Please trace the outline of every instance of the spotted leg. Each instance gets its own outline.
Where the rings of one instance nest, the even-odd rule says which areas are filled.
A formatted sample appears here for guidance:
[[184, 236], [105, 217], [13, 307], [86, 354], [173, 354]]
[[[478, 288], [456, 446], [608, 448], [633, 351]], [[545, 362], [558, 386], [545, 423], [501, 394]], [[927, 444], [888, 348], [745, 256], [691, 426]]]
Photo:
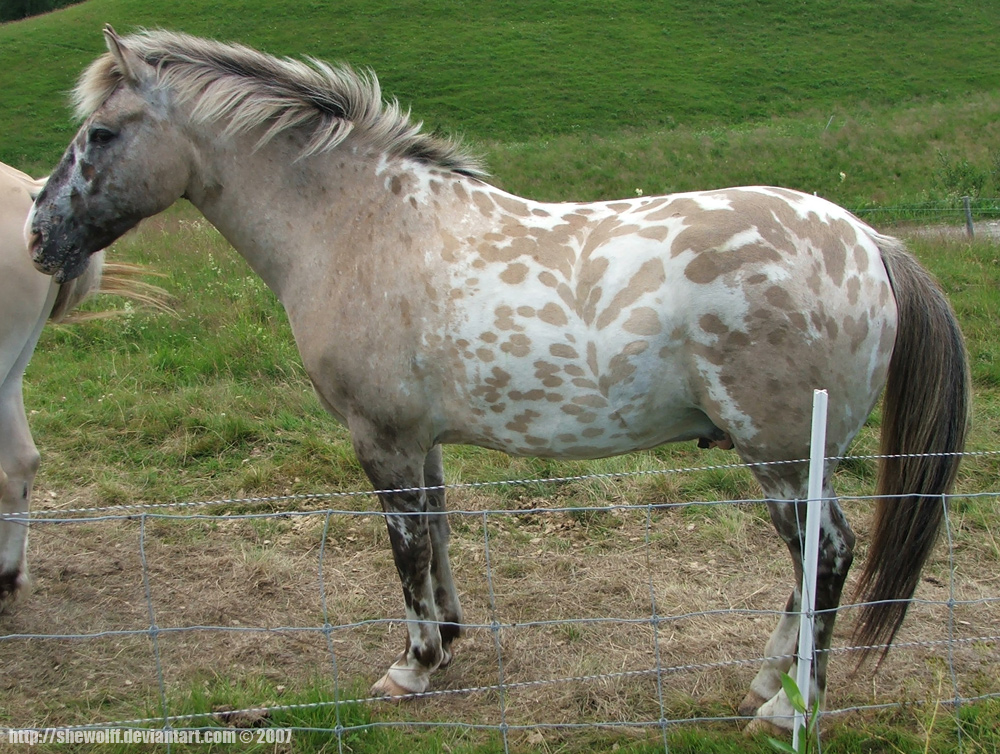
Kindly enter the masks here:
[[427, 453], [386, 440], [386, 432], [369, 433], [357, 430], [351, 426], [356, 452], [367, 475], [377, 490], [401, 490], [380, 494], [395, 564], [402, 588], [407, 622], [407, 646], [384, 675], [372, 688], [373, 695], [392, 696], [423, 692], [428, 688], [431, 673], [440, 666], [445, 656], [435, 600], [432, 572], [433, 548], [428, 514], [428, 497], [424, 491], [412, 489], [424, 486], [424, 470]]
[[[816, 611], [814, 645], [816, 651], [810, 682], [810, 698], [822, 704], [825, 696], [829, 650], [832, 642], [835, 614], [852, 560], [855, 538], [830, 488], [826, 485], [823, 495], [827, 499], [822, 508], [816, 592]], [[798, 613], [800, 609], [800, 588], [796, 586], [786, 605], [785, 611], [767, 644], [765, 651], [767, 657], [739, 708], [742, 715], [757, 715], [746, 730], [750, 733], [765, 730], [789, 731], [793, 728], [794, 710], [779, 682], [782, 673], [794, 674], [798, 637]], [[768, 504], [772, 520], [792, 556], [796, 585], [802, 583], [802, 544], [804, 537], [805, 505], [787, 502], [773, 502]]]
[[[0, 512], [6, 515], [27, 514], [29, 507], [32, 485], [39, 466], [39, 454], [32, 440], [23, 406], [21, 382], [19, 372], [16, 379], [9, 379], [0, 388]], [[28, 534], [27, 521], [16, 520], [0, 520], [0, 610], [15, 597], [18, 591], [27, 582], [26, 553]]]
[[450, 528], [446, 514], [443, 465], [441, 447], [436, 445], [426, 457], [424, 469], [424, 486], [441, 488], [427, 490], [430, 536], [432, 549], [431, 572], [435, 605], [439, 619], [443, 655], [441, 666], [449, 664], [452, 658], [452, 645], [461, 633], [462, 612], [452, 576], [448, 552]]

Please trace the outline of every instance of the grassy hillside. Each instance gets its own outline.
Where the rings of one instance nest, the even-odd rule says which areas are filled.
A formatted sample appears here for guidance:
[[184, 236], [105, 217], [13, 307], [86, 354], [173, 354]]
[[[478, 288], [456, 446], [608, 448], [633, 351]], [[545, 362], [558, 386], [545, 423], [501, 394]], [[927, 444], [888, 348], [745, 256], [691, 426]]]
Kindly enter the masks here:
[[[572, 140], [574, 152], [585, 152], [594, 136], [613, 142], [624, 134], [661, 140], [657, 153], [672, 151], [674, 130], [683, 147], [652, 162], [643, 155], [638, 162], [651, 174], [691, 173], [707, 160], [720, 164], [710, 183], [737, 183], [749, 178], [718, 141], [797, 116], [816, 134], [852, 123], [874, 126], [863, 136], [891, 154], [887, 163], [900, 162], [915, 149], [907, 135], [937, 102], [968, 106], [1000, 91], [1000, 72], [992, 51], [1000, 23], [1000, 6], [989, 2], [960, 8], [932, 1], [871, 3], [858, 0], [796, 2], [728, 0], [709, 4], [683, 0], [662, 8], [635, 0], [608, 3], [603, 0], [474, 3], [430, 2], [323, 2], [224, 0], [207, 12], [200, 4], [144, 0], [91, 0], [43, 17], [0, 26], [0, 160], [39, 173], [54, 164], [73, 129], [64, 98], [81, 68], [103, 49], [100, 28], [107, 21], [123, 32], [140, 26], [163, 27], [250, 44], [275, 54], [310, 55], [374, 68], [387, 94], [398, 97], [431, 126], [464, 134], [470, 141], [495, 145], [526, 144], [534, 151], [550, 137]], [[987, 166], [997, 118], [992, 113], [975, 124], [940, 121], [919, 145], [933, 161], [936, 140], [946, 146], [960, 133], [975, 135], [969, 156], [963, 144], [949, 149]], [[809, 142], [793, 147], [783, 158], [793, 168], [768, 180], [807, 188], [814, 163]], [[850, 151], [827, 174], [856, 176], [871, 155]], [[882, 117], [912, 107], [910, 121], [893, 123], [893, 139], [884, 134]], [[507, 156], [502, 149], [493, 161], [500, 180], [507, 180]], [[693, 140], [710, 144], [706, 150], [686, 146]], [[803, 175], [794, 166], [808, 164]]]

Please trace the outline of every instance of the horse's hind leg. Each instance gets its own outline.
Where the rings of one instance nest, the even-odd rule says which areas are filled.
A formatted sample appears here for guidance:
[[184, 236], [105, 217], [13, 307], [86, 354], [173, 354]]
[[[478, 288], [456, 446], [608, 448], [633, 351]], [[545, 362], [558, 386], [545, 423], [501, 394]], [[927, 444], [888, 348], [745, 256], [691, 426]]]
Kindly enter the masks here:
[[441, 488], [427, 490], [430, 538], [432, 547], [431, 576], [434, 593], [434, 599], [439, 620], [443, 655], [441, 666], [447, 665], [452, 659], [452, 643], [460, 635], [462, 614], [451, 571], [448, 550], [450, 527], [446, 513], [443, 465], [441, 446], [437, 445], [427, 456], [424, 468], [424, 486]]
[[[22, 515], [28, 513], [32, 486], [39, 464], [39, 455], [31, 436], [23, 404], [20, 373], [8, 375], [7, 381], [0, 387], [0, 476], [0, 512], [6, 515]], [[12, 599], [27, 580], [26, 563], [25, 558], [28, 534], [27, 520], [0, 520], [0, 610]]]
[[[744, 715], [756, 714], [756, 718], [747, 729], [751, 732], [771, 726], [786, 730], [792, 729], [794, 711], [780, 683], [781, 673], [794, 674], [794, 656], [797, 649], [805, 517], [805, 504], [789, 502], [768, 502], [772, 522], [788, 548], [793, 561], [795, 584], [782, 616], [765, 649], [766, 658], [739, 710]], [[817, 574], [814, 640], [815, 656], [812, 670], [810, 699], [822, 704], [825, 694], [829, 654], [837, 608], [852, 560], [855, 538], [829, 486], [824, 485]], [[773, 486], [765, 484], [765, 494], [769, 494]]]

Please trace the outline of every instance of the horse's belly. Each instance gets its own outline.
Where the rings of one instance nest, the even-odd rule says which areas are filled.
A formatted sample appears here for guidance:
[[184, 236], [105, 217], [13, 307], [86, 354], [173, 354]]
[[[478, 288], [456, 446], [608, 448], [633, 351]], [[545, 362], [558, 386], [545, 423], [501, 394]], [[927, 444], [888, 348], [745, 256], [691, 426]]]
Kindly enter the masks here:
[[716, 428], [704, 413], [687, 402], [677, 401], [659, 405], [608, 402], [605, 406], [585, 395], [573, 396], [580, 401], [548, 401], [544, 397], [514, 402], [509, 399], [484, 406], [473, 405], [471, 412], [441, 438], [442, 442], [478, 445], [516, 455], [572, 459], [591, 459], [617, 455], [666, 443], [712, 435]]

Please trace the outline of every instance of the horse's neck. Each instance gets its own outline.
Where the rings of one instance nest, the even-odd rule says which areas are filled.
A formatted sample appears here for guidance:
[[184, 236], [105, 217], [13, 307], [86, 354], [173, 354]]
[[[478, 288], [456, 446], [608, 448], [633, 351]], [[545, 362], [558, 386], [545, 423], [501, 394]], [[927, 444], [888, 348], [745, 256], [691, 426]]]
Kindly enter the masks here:
[[277, 140], [254, 152], [252, 142], [241, 146], [242, 159], [232, 160], [232, 151], [207, 156], [203, 185], [189, 193], [189, 198], [245, 259], [288, 309], [293, 300], [311, 287], [320, 271], [348, 267], [351, 261], [346, 256], [365, 252], [356, 235], [361, 224], [369, 229], [396, 217], [384, 208], [392, 199], [393, 187], [384, 162], [377, 157], [359, 154], [343, 145], [333, 152], [297, 160], [297, 151]]
[[10, 166], [0, 162], [0, 176], [2, 176], [10, 183], [23, 187], [30, 195], [34, 199], [44, 186], [47, 181], [47, 177], [36, 179]]

